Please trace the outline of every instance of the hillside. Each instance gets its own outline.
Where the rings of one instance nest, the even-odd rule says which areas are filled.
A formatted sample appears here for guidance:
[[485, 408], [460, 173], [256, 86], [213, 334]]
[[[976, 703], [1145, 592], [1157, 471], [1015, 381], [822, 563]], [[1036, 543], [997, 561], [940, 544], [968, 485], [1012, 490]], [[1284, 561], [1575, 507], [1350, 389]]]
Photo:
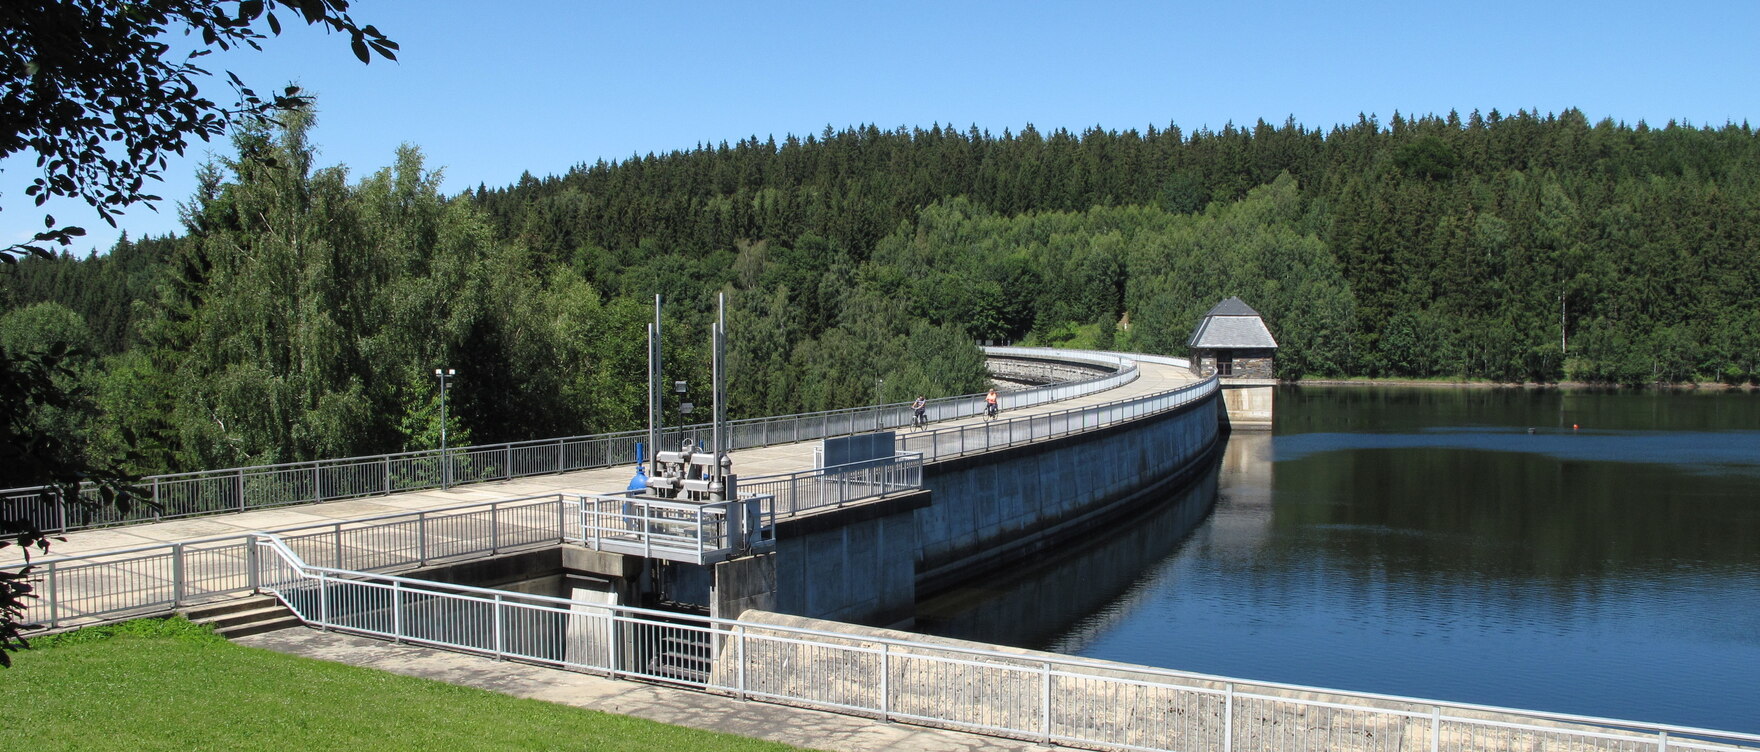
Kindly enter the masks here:
[[1057, 132], [862, 128], [649, 155], [447, 197], [415, 148], [365, 178], [313, 163], [309, 114], [240, 130], [231, 157], [207, 169], [179, 237], [126, 240], [94, 259], [30, 260], [0, 273], [0, 349], [16, 354], [62, 344], [79, 349], [59, 383], [74, 399], [33, 413], [34, 425], [84, 454], [147, 472], [426, 448], [439, 434], [433, 367], [457, 367], [448, 435], [498, 441], [633, 428], [642, 417], [643, 329], [656, 293], [667, 298], [669, 377], [704, 383], [707, 317], [714, 292], [730, 292], [732, 413], [738, 416], [823, 409], [978, 390], [984, 373], [972, 340], [1062, 343], [1178, 354], [1197, 316], [1222, 297], [1239, 294], [1263, 313], [1281, 341], [1281, 376], [1435, 377], [1626, 384], [1760, 380], [1760, 141], [1751, 127], [1594, 123], [1565, 112], [1366, 118], [1323, 131], [1291, 122], [1185, 133], [1178, 128]]

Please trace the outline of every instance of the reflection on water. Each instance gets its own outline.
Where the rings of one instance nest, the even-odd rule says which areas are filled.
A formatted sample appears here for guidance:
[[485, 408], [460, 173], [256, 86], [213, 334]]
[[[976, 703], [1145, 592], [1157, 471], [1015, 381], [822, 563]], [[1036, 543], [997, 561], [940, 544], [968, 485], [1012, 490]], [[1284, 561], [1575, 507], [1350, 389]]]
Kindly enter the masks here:
[[1610, 431], [1545, 429], [1526, 432], [1510, 428], [1489, 427], [1477, 428], [1449, 427], [1410, 433], [1315, 433], [1282, 437], [1278, 446], [1280, 456], [1291, 461], [1321, 452], [1387, 449], [1434, 449], [1501, 452], [1542, 455], [1558, 460], [1662, 464], [1681, 470], [1713, 473], [1741, 473], [1760, 477], [1760, 430], [1705, 432]]
[[1032, 647], [1043, 646], [1073, 621], [1098, 612], [1104, 621], [1121, 621], [1138, 598], [1135, 593], [1151, 585], [1143, 580], [1211, 510], [1217, 493], [1217, 474], [1205, 472], [1196, 483], [1150, 508], [1108, 526], [1114, 533], [1093, 538], [1087, 545], [1072, 545], [1030, 567], [1009, 575], [991, 577], [917, 603], [916, 631], [998, 644]]
[[[1276, 435], [1236, 433], [1216, 476], [1215, 512], [1187, 536], [1138, 534], [1114, 563], [1143, 562], [1133, 573], [1114, 572], [1100, 606], [1064, 609], [1063, 591], [1047, 590], [1036, 599], [1045, 618], [1028, 627], [1030, 609], [1016, 612], [1006, 630], [959, 616], [956, 602], [939, 603], [936, 626], [970, 638], [1201, 672], [1365, 691], [1760, 732], [1760, 397], [1743, 394], [1629, 394], [1351, 387], [1281, 391]], [[1034, 588], [1024, 575], [1010, 588]]]

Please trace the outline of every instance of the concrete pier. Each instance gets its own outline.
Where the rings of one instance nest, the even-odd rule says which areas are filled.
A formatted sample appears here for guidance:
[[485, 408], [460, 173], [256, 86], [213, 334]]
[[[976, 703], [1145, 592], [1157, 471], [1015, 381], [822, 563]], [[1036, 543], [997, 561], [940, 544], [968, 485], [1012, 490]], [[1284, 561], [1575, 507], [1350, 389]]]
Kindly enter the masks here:
[[1220, 380], [1227, 419], [1232, 430], [1241, 431], [1270, 431], [1273, 425], [1275, 388], [1278, 382], [1274, 379], [1225, 378]]

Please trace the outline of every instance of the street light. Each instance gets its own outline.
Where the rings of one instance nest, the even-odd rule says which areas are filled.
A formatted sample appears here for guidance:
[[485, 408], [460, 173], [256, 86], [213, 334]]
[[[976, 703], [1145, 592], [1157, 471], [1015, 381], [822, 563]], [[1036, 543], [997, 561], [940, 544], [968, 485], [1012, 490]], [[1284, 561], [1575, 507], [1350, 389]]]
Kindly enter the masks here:
[[443, 490], [450, 487], [450, 461], [447, 450], [446, 395], [448, 379], [453, 378], [457, 375], [456, 369], [434, 369], [434, 375], [439, 379], [440, 387], [440, 403], [441, 411], [440, 422], [441, 436], [442, 484]]

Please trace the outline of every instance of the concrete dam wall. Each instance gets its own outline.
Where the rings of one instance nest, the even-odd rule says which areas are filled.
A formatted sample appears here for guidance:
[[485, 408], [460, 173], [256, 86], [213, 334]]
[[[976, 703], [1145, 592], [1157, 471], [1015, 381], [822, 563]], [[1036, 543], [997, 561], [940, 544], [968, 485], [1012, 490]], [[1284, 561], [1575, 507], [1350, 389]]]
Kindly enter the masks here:
[[[1167, 412], [1094, 431], [927, 465], [922, 492], [778, 522], [776, 553], [744, 562], [718, 564], [716, 615], [733, 616], [747, 608], [876, 625], [909, 625], [917, 599], [1086, 537], [1112, 535], [1109, 524], [1148, 501], [1160, 499], [1198, 479], [1224, 437], [1220, 398], [1214, 395]], [[1186, 494], [1187, 500], [1213, 497]]]

